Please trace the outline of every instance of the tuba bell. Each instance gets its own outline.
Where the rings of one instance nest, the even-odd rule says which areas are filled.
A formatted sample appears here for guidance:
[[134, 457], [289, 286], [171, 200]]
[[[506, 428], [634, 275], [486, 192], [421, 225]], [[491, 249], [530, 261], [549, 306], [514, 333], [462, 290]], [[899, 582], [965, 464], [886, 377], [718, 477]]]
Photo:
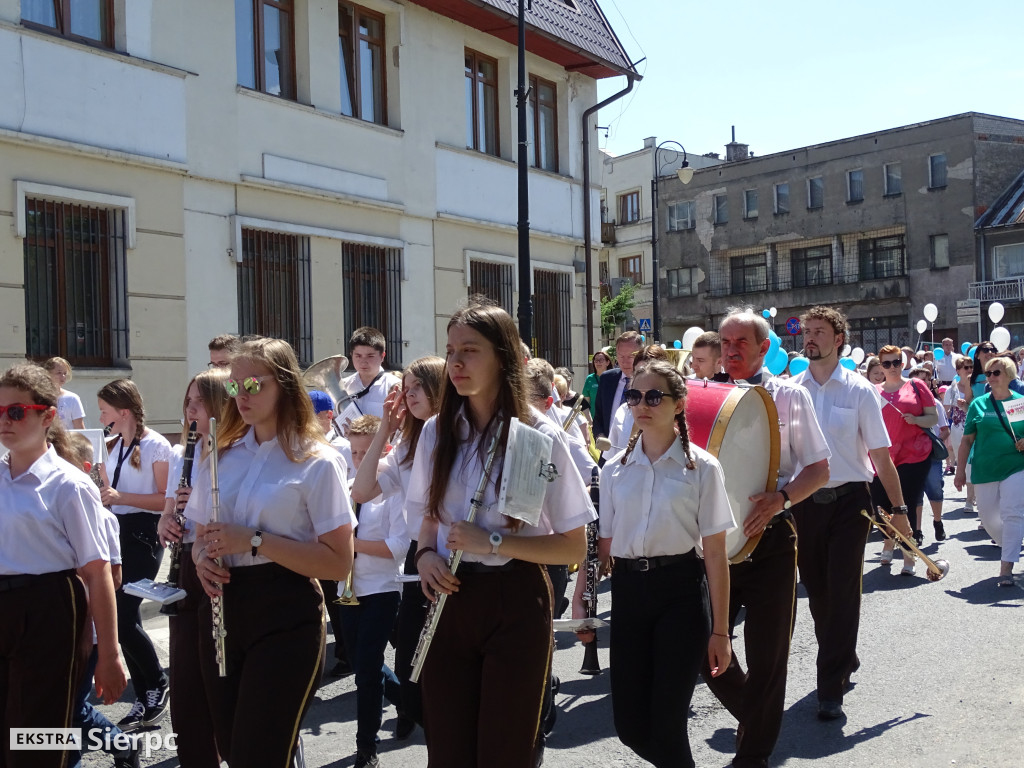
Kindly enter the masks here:
[[344, 371], [348, 368], [349, 360], [345, 355], [337, 354], [320, 360], [312, 364], [302, 375], [302, 383], [308, 389], [319, 389], [327, 392], [335, 402], [336, 412], [344, 407], [340, 404], [349, 400], [350, 396], [341, 385]]

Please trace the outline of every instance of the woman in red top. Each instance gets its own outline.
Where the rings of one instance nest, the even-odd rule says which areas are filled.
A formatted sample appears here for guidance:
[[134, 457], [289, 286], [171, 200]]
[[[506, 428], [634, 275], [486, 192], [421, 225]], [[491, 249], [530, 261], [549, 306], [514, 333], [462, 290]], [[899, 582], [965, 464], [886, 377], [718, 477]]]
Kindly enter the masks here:
[[[938, 422], [934, 398], [928, 387], [919, 381], [903, 378], [903, 351], [898, 347], [889, 344], [881, 349], [878, 356], [885, 374], [885, 380], [876, 387], [883, 400], [882, 413], [891, 442], [890, 455], [897, 469], [906, 506], [894, 510], [893, 523], [903, 533], [910, 535], [911, 521], [915, 540], [920, 545], [923, 539], [919, 520], [908, 521], [907, 509], [915, 511], [922, 505], [925, 481], [930, 470], [932, 443], [926, 431]], [[877, 475], [872, 484], [872, 503], [887, 509], [891, 507], [888, 497]], [[887, 538], [880, 561], [886, 565], [892, 561], [893, 541]], [[914, 575], [914, 557], [905, 550], [903, 575]]]

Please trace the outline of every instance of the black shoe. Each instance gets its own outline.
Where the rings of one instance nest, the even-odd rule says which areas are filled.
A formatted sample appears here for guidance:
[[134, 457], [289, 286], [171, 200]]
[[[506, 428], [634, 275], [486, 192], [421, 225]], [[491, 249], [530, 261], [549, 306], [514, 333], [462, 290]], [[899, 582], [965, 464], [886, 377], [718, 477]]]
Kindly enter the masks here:
[[133, 740], [133, 747], [126, 753], [119, 757], [114, 757], [114, 768], [140, 768], [140, 750], [137, 742]]
[[404, 714], [399, 714], [397, 720], [394, 735], [397, 741], [403, 741], [409, 738], [415, 730], [417, 724], [414, 718]]
[[378, 756], [375, 752], [358, 751], [355, 759], [354, 768], [377, 768], [380, 764]]
[[329, 674], [334, 677], [346, 677], [352, 675], [353, 673], [351, 666], [347, 660], [338, 660], [331, 670]]
[[919, 529], [913, 531], [913, 538], [919, 549], [923, 544], [923, 532]]
[[933, 523], [935, 533], [935, 537], [937, 541], [943, 541], [946, 539], [946, 535], [943, 524], [941, 520], [934, 520]]
[[818, 710], [817, 715], [819, 720], [835, 720], [844, 716], [841, 703], [842, 702], [823, 700], [818, 702]]
[[146, 708], [142, 701], [136, 700], [126, 716], [117, 723], [117, 727], [124, 733], [130, 733], [139, 730], [143, 728]]
[[165, 685], [161, 688], [147, 690], [145, 693], [144, 703], [145, 707], [143, 719], [143, 726], [148, 728], [156, 726], [166, 715], [169, 703], [169, 686]]
[[538, 738], [535, 748], [533, 768], [540, 768], [543, 764], [546, 745], [546, 738], [542, 733]]

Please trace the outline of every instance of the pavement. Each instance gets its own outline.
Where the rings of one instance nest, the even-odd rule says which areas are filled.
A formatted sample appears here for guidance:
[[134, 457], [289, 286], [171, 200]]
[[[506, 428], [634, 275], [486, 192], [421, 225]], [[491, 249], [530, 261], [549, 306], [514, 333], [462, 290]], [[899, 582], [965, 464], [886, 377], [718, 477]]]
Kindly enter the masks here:
[[[943, 514], [948, 540], [933, 541], [929, 511], [924, 512], [925, 554], [949, 561], [950, 573], [938, 583], [926, 580], [921, 562], [914, 577], [899, 576], [900, 561], [889, 567], [880, 565], [881, 537], [874, 531], [868, 543], [864, 567], [862, 617], [858, 649], [862, 667], [853, 677], [854, 689], [845, 696], [843, 718], [827, 723], [816, 718], [815, 669], [816, 645], [805, 593], [799, 588], [796, 626], [790, 655], [786, 711], [772, 766], [830, 768], [941, 766], [993, 768], [1024, 765], [1024, 613], [1024, 577], [1018, 573], [1015, 587], [997, 587], [999, 550], [978, 527], [977, 516], [963, 513], [963, 495], [953, 489], [948, 477]], [[648, 765], [619, 742], [613, 729], [608, 673], [593, 678], [578, 674], [583, 650], [571, 634], [559, 633], [553, 668], [561, 680], [556, 727], [548, 742], [543, 765], [553, 768], [630, 768]], [[308, 767], [350, 768], [354, 764], [355, 694], [353, 678], [325, 678], [301, 730]], [[735, 722], [703, 684], [698, 682], [687, 727], [697, 766], [729, 766], [735, 742]], [[421, 729], [406, 742], [394, 741], [395, 709], [386, 706], [379, 753], [384, 768], [420, 768], [428, 763]], [[165, 665], [168, 661], [168, 620], [148, 605], [145, 624]], [[141, 764], [169, 768], [179, 765], [174, 751], [155, 748]], [[129, 710], [128, 694], [121, 703], [102, 708], [115, 722]], [[88, 754], [82, 764], [91, 768], [113, 764], [108, 754]], [[610, 594], [605, 581], [598, 601], [602, 618], [610, 619]], [[607, 634], [601, 637], [600, 664], [608, 670]], [[169, 716], [158, 733], [165, 737], [172, 732]], [[742, 638], [733, 643], [742, 660]]]

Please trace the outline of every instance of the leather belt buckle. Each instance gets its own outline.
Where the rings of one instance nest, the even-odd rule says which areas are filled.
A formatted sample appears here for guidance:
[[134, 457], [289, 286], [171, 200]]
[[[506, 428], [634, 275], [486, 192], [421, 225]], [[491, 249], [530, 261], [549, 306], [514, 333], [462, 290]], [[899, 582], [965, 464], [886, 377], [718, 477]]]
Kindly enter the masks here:
[[822, 488], [812, 494], [813, 501], [818, 504], [828, 504], [835, 503], [838, 498], [838, 494], [835, 488]]
[[647, 558], [639, 558], [636, 560], [637, 570], [641, 572], [646, 572], [650, 570], [650, 566], [649, 562]]

